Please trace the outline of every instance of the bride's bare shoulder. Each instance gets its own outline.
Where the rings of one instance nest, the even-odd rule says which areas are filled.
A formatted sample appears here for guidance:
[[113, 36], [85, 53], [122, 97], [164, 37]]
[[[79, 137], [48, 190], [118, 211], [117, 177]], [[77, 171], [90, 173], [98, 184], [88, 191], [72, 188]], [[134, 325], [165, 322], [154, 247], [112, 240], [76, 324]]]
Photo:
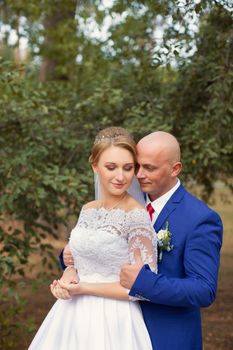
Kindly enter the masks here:
[[99, 201], [97, 200], [93, 200], [95, 201], [91, 201], [87, 203], [83, 206], [84, 209], [97, 208], [99, 207]]
[[145, 207], [140, 203], [134, 199], [134, 198], [129, 195], [128, 198], [127, 202], [126, 203], [126, 210], [129, 211], [130, 211], [137, 208], [140, 209], [144, 209], [145, 211]]

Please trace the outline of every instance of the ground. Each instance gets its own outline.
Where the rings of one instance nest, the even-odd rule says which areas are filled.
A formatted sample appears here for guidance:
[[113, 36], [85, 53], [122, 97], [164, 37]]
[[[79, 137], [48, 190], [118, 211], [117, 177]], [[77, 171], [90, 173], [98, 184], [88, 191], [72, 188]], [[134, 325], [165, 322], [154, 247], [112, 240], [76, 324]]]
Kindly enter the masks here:
[[215, 303], [210, 307], [203, 310], [203, 324], [204, 350], [228, 350], [233, 349], [233, 326], [232, 328], [233, 316], [233, 272], [232, 268], [233, 264], [233, 212], [232, 203], [222, 203], [219, 197], [222, 193], [224, 195], [226, 192], [220, 188], [218, 190], [218, 194], [216, 202], [213, 206], [214, 209], [218, 211], [222, 218], [224, 227], [223, 245], [221, 253], [221, 260], [218, 291]]
[[[232, 269], [233, 263], [233, 217], [232, 204], [221, 201], [220, 197], [227, 193], [225, 188], [219, 185], [216, 191], [216, 203], [211, 206], [221, 215], [224, 225], [224, 241], [221, 256], [221, 265], [220, 269], [218, 293], [215, 303], [211, 307], [204, 309], [202, 313], [203, 323], [203, 330], [204, 350], [233, 350], [233, 329], [232, 325], [233, 317], [233, 299], [232, 295], [233, 285], [233, 273]], [[40, 289], [33, 293], [29, 290], [25, 293], [29, 299], [29, 302], [27, 306], [27, 315], [33, 315], [35, 318], [36, 324], [39, 325], [54, 301], [47, 285], [43, 285]], [[17, 347], [17, 350], [24, 350], [32, 338], [34, 333], [32, 333], [23, 340], [22, 348]], [[57, 246], [55, 251], [59, 252], [60, 246]]]

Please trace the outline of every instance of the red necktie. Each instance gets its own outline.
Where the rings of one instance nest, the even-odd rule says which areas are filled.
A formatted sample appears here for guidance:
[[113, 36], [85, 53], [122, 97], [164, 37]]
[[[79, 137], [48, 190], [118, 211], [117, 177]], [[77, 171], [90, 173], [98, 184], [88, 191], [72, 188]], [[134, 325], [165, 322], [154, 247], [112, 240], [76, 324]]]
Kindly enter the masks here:
[[147, 208], [147, 210], [149, 214], [151, 220], [152, 222], [152, 216], [155, 211], [151, 204], [152, 203], [149, 203], [146, 208]]

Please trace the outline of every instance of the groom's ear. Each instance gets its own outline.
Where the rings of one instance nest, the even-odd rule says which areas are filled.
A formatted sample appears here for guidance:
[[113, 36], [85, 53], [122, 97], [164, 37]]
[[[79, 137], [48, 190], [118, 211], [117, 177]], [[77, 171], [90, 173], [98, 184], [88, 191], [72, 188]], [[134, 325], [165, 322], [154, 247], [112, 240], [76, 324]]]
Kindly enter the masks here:
[[182, 169], [182, 163], [180, 162], [176, 162], [173, 166], [172, 175], [173, 177], [177, 177], [181, 171]]

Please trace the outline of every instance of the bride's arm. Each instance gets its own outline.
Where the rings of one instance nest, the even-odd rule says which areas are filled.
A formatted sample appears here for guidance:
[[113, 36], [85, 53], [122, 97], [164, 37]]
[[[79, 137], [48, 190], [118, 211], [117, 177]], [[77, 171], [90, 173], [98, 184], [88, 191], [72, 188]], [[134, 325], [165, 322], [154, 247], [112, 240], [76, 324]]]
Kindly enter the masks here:
[[123, 300], [128, 300], [130, 299], [128, 295], [128, 290], [121, 286], [120, 282], [102, 283], [93, 283], [81, 282], [77, 284], [68, 284], [62, 281], [58, 281], [58, 285], [59, 284], [61, 288], [66, 289], [71, 297], [74, 295], [92, 295], [107, 298]]
[[[133, 298], [128, 295], [129, 290], [123, 287], [118, 281], [116, 282], [96, 283], [80, 282], [77, 284], [71, 284], [67, 283], [62, 280], [57, 282], [61, 289], [66, 290], [69, 294], [69, 298], [74, 295], [92, 295], [107, 298], [122, 300], [136, 300], [136, 298]], [[134, 251], [134, 255], [135, 267], [140, 270], [144, 264], [142, 260], [141, 255], [140, 249], [136, 248]], [[63, 300], [67, 298], [62, 297]]]

